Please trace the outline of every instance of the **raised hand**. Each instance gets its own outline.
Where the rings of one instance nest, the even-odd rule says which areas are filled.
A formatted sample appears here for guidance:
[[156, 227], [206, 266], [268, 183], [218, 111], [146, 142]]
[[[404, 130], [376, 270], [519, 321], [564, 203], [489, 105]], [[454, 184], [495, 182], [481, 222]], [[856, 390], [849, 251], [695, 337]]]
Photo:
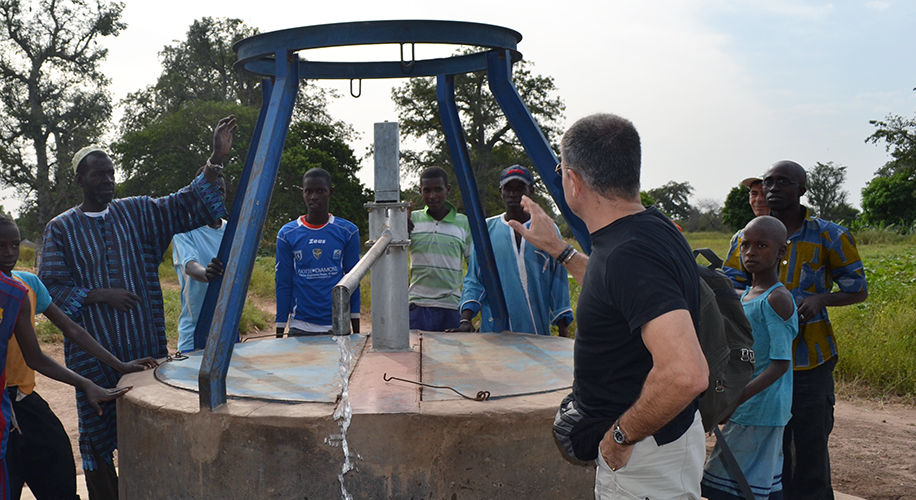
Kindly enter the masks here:
[[215, 164], [222, 165], [225, 158], [228, 154], [232, 144], [233, 138], [233, 133], [237, 127], [236, 118], [234, 115], [229, 115], [219, 121], [214, 131], [213, 144], [213, 152], [210, 159], [210, 164]]

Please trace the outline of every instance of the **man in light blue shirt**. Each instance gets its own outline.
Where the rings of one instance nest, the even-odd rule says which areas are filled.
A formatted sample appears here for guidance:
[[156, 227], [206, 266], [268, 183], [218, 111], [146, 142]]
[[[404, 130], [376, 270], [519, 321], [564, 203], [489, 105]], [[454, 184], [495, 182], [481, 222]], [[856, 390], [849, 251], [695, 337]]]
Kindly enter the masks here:
[[[181, 310], [178, 327], [178, 352], [189, 352], [194, 350], [194, 335], [198, 318], [210, 280], [222, 274], [222, 265], [216, 257], [225, 231], [226, 221], [218, 218], [213, 223], [185, 233], [176, 234], [172, 241], [173, 261], [181, 288]], [[225, 196], [226, 184], [224, 175], [220, 172], [217, 182], [221, 194]]]
[[[530, 226], [530, 214], [521, 206], [522, 196], [532, 196], [533, 177], [528, 169], [517, 164], [503, 170], [500, 176], [500, 193], [506, 209], [505, 213], [487, 219], [487, 226], [509, 315], [509, 331], [550, 336], [550, 324], [558, 325], [559, 336], [567, 336], [567, 328], [574, 318], [570, 306], [568, 279], [566, 269], [546, 252], [538, 249], [525, 240], [508, 223], [511, 219]], [[480, 332], [493, 332], [493, 321], [485, 290], [480, 280], [481, 271], [476, 255], [472, 252], [464, 283], [460, 307], [462, 317], [458, 331], [473, 331], [471, 320], [477, 313], [481, 313]]]

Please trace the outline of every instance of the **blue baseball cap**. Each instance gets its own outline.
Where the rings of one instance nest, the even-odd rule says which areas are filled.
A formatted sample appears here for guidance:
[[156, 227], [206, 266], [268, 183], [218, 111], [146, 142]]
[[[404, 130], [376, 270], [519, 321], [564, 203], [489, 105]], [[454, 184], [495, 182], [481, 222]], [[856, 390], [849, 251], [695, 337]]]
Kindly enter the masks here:
[[502, 188], [507, 183], [513, 180], [519, 180], [532, 187], [534, 181], [531, 173], [527, 168], [519, 165], [513, 165], [503, 170], [500, 175], [499, 187]]

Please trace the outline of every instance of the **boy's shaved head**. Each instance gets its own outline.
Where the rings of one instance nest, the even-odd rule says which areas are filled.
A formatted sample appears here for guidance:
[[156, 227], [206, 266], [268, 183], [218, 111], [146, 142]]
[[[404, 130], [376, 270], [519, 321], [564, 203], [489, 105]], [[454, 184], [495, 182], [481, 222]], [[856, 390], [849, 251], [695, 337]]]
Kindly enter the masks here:
[[749, 230], [754, 231], [758, 231], [766, 238], [781, 244], [785, 243], [787, 239], [787, 233], [784, 224], [778, 219], [768, 215], [757, 217], [751, 220], [745, 228], [745, 232]]

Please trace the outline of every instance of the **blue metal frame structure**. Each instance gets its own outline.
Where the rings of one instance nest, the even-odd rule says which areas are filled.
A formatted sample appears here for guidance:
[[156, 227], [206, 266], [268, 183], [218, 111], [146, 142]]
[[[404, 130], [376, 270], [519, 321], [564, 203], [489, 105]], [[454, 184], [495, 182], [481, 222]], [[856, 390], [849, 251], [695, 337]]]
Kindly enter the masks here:
[[508, 312], [491, 243], [475, 177], [471, 165], [463, 130], [458, 113], [455, 97], [455, 82], [454, 75], [438, 75], [437, 80], [437, 96], [443, 128], [464, 202], [465, 210], [474, 241], [474, 248], [481, 270], [481, 278], [493, 318], [493, 330], [499, 332], [509, 329]]
[[[508, 314], [501, 286], [454, 96], [454, 75], [488, 70], [491, 91], [584, 250], [589, 251], [590, 243], [585, 225], [566, 206], [560, 178], [554, 171], [557, 159], [511, 81], [511, 65], [522, 58], [516, 47], [522, 37], [518, 32], [499, 26], [465, 22], [404, 20], [345, 23], [302, 27], [256, 35], [240, 41], [234, 47], [239, 59], [234, 68], [272, 78], [263, 87], [264, 100], [234, 206], [218, 256], [226, 264], [223, 278], [210, 283], [195, 337], [195, 347], [205, 348], [198, 378], [201, 408], [211, 410], [226, 402], [226, 376], [260, 238], [298, 90], [298, 79], [363, 79], [437, 77], [437, 96], [446, 137], [461, 188], [478, 258], [482, 265], [484, 280], [497, 331], [508, 328]], [[402, 49], [399, 61], [351, 62], [301, 61], [296, 52], [310, 49], [370, 44], [400, 44]], [[482, 48], [479, 52], [438, 59], [404, 60], [404, 44], [462, 44]], [[214, 316], [215, 309], [224, 314]]]

